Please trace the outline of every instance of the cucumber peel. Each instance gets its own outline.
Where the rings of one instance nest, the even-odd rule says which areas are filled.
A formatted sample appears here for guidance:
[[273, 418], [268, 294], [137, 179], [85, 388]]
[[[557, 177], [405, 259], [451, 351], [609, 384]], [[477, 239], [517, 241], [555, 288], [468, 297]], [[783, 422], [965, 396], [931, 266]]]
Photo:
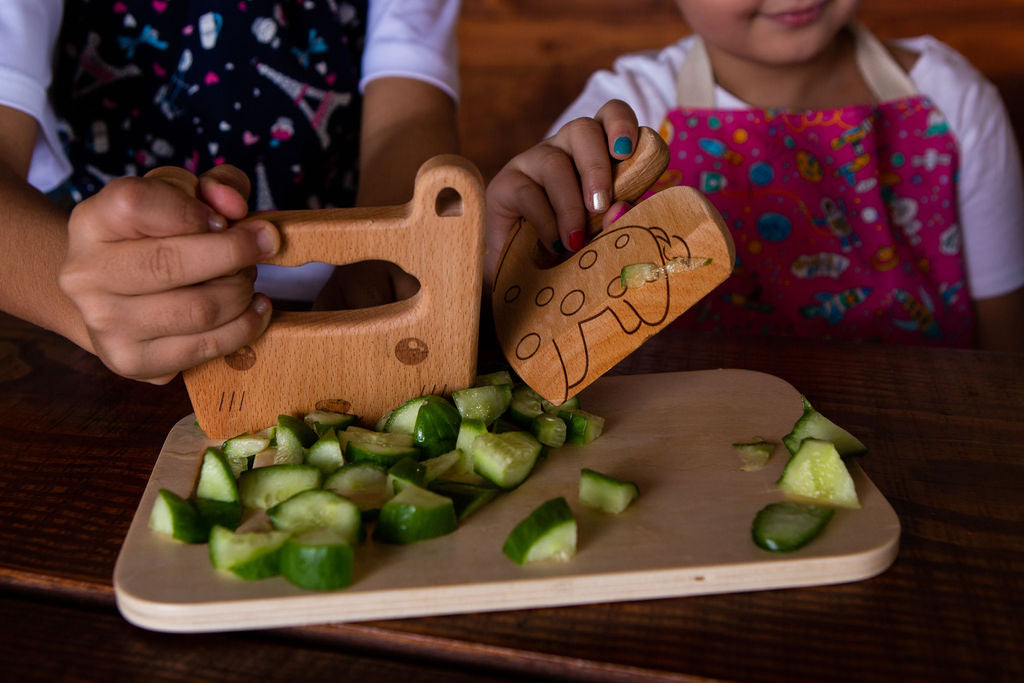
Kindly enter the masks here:
[[511, 531], [503, 546], [503, 553], [512, 561], [521, 565], [547, 560], [566, 561], [576, 554], [577, 546], [577, 523], [567, 502], [564, 497], [558, 497], [547, 501], [534, 510]]

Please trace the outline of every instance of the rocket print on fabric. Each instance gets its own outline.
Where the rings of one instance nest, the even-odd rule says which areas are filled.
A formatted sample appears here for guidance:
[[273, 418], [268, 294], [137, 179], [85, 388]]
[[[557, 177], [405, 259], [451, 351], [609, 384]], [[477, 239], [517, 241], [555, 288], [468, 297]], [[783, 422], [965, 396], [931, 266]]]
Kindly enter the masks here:
[[934, 306], [930, 297], [924, 289], [919, 290], [920, 298], [915, 298], [913, 294], [905, 290], [897, 288], [891, 294], [891, 299], [898, 303], [911, 319], [894, 319], [893, 324], [902, 329], [909, 331], [921, 331], [925, 337], [937, 338], [942, 335], [934, 315]]
[[821, 207], [824, 217], [813, 219], [816, 224], [825, 226], [840, 240], [842, 251], [849, 251], [854, 247], [861, 247], [861, 241], [853, 230], [841, 206], [831, 199], [826, 197], [821, 200]]
[[861, 124], [847, 130], [838, 137], [832, 140], [831, 144], [832, 150], [839, 150], [848, 144], [856, 156], [853, 160], [840, 166], [835, 172], [837, 176], [845, 178], [851, 187], [856, 184], [855, 173], [865, 168], [870, 161], [870, 156], [864, 149], [863, 140], [872, 128], [871, 119], [865, 119]]
[[814, 298], [818, 303], [801, 307], [800, 312], [806, 318], [822, 317], [831, 325], [835, 325], [841, 322], [849, 310], [865, 301], [873, 290], [869, 287], [857, 287], [834, 293], [824, 292], [816, 294]]

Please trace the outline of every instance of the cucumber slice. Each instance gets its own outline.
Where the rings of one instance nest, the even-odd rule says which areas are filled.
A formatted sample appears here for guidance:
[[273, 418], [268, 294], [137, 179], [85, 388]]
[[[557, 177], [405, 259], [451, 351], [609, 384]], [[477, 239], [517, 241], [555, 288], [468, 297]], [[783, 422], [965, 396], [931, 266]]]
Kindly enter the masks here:
[[585, 504], [611, 514], [618, 514], [625, 510], [639, 495], [639, 489], [635, 483], [623, 480], [590, 469], [584, 468], [581, 472], [578, 487], [579, 500]]
[[410, 457], [406, 457], [396, 463], [388, 471], [388, 481], [396, 494], [406, 487], [411, 485], [418, 486], [424, 486], [426, 478], [426, 468], [415, 459]]
[[280, 573], [287, 580], [297, 586], [309, 590], [333, 590], [346, 587], [352, 583], [354, 553], [352, 548], [344, 539], [328, 529], [316, 529], [287, 539], [280, 550]]
[[659, 266], [652, 262], [630, 264], [623, 266], [620, 272], [620, 278], [621, 286], [625, 289], [632, 289], [640, 287], [648, 283], [658, 280], [662, 272]]
[[561, 447], [566, 442], [567, 434], [566, 422], [554, 414], [544, 413], [534, 418], [530, 426], [530, 431], [537, 439], [541, 444], [553, 448]]
[[456, 444], [456, 448], [466, 453], [471, 453], [474, 440], [478, 437], [488, 433], [487, 427], [482, 420], [474, 419], [465, 419], [461, 422]]
[[281, 464], [258, 468], [243, 472], [238, 481], [240, 500], [245, 507], [263, 509], [269, 508], [304, 490], [319, 488], [322, 480], [322, 472], [312, 465]]
[[802, 505], [787, 501], [769, 504], [758, 512], [752, 524], [752, 536], [755, 543], [760, 547], [770, 551], [783, 552], [793, 551], [805, 545], [819, 535], [834, 515], [834, 509], [826, 506]]
[[319, 528], [327, 528], [347, 544], [355, 544], [364, 538], [361, 513], [356, 503], [330, 490], [322, 489], [312, 489], [301, 492], [270, 508], [266, 513], [275, 529], [299, 534]]
[[224, 454], [219, 448], [210, 447], [205, 450], [199, 474], [195, 493], [196, 497], [214, 501], [233, 502], [239, 502], [239, 493], [235, 477], [232, 468]]
[[585, 445], [599, 437], [603, 430], [605, 419], [601, 417], [578, 408], [558, 408], [553, 412], [566, 423], [566, 444]]
[[487, 425], [492, 423], [507, 410], [512, 399], [512, 392], [510, 384], [491, 384], [489, 385], [473, 387], [453, 392], [452, 399], [462, 419], [472, 419], [481, 420]]
[[413, 434], [415, 443], [427, 458], [436, 457], [455, 448], [461, 421], [461, 416], [455, 406], [443, 398], [436, 396], [426, 396], [416, 416]]
[[809, 502], [838, 507], [855, 508], [861, 507], [853, 481], [838, 451], [831, 442], [810, 438], [804, 440], [795, 454], [790, 457], [777, 484], [789, 498]]
[[155, 500], [148, 523], [149, 528], [172, 537], [186, 543], [203, 543], [207, 541], [209, 526], [204, 522], [193, 504], [167, 489], [160, 489]]
[[474, 386], [500, 385], [502, 384], [511, 386], [514, 384], [512, 376], [509, 370], [501, 370], [479, 375], [475, 378]]
[[412, 435], [414, 431], [416, 417], [420, 408], [425, 401], [425, 397], [419, 397], [409, 400], [403, 403], [389, 413], [383, 420], [383, 428], [378, 430], [393, 433], [398, 433]]
[[402, 433], [390, 433], [351, 428], [341, 434], [346, 436], [345, 457], [348, 462], [370, 462], [388, 469], [400, 460], [409, 457], [419, 460], [421, 456], [420, 450], [413, 444], [413, 436]]
[[277, 451], [276, 464], [301, 464], [304, 460], [305, 452], [317, 439], [316, 433], [300, 419], [290, 415], [283, 414], [278, 416], [278, 420], [275, 435]]
[[542, 449], [540, 442], [525, 432], [512, 431], [499, 434], [486, 434], [475, 439], [471, 448], [475, 471], [503, 489], [512, 489], [524, 481], [533, 469]]
[[783, 442], [791, 454], [795, 453], [804, 439], [811, 438], [832, 442], [842, 457], [862, 455], [867, 452], [867, 447], [848, 431], [837, 425], [814, 409], [806, 397], [801, 397], [803, 404], [803, 414], [794, 425], [792, 432], [783, 437]]
[[324, 435], [331, 427], [337, 431], [341, 431], [354, 424], [358, 417], [352, 414], [318, 409], [310, 412], [304, 416], [303, 421], [319, 436]]
[[417, 486], [408, 486], [381, 507], [375, 530], [374, 538], [383, 542], [403, 544], [415, 542], [444, 535], [453, 531], [458, 527], [453, 501], [448, 498]]
[[559, 497], [547, 501], [533, 511], [511, 531], [503, 546], [503, 553], [513, 561], [520, 565], [545, 560], [567, 561], [575, 554], [577, 547], [577, 523], [564, 497]]
[[229, 439], [222, 444], [221, 449], [227, 459], [235, 477], [250, 467], [253, 456], [267, 448], [270, 444], [275, 432], [275, 428], [269, 428], [255, 434], [245, 433], [236, 436]]
[[541, 396], [527, 386], [522, 386], [515, 389], [508, 407], [506, 416], [509, 421], [525, 429], [529, 428], [535, 418], [544, 413], [543, 400]]
[[377, 510], [394, 495], [394, 488], [390, 486], [386, 470], [372, 462], [353, 462], [347, 464], [327, 477], [323, 484], [324, 488], [335, 492], [353, 501], [366, 514]]
[[464, 482], [439, 480], [429, 484], [429, 489], [452, 500], [457, 520], [460, 524], [475, 512], [498, 496], [501, 491], [491, 485], [486, 486]]
[[207, 531], [215, 525], [222, 526], [232, 530], [236, 529], [241, 523], [243, 512], [242, 504], [238, 501], [229, 502], [197, 498], [192, 501], [200, 517], [206, 526]]
[[341, 467], [345, 462], [343, 453], [336, 429], [332, 426], [327, 428], [309, 449], [306, 454], [305, 462], [318, 468], [326, 475]]
[[740, 470], [744, 471], [756, 471], [764, 468], [767, 464], [774, 452], [776, 444], [755, 437], [754, 441], [748, 442], [733, 443], [732, 447], [738, 455], [741, 462]]
[[473, 465], [460, 449], [455, 449], [447, 453], [421, 462], [424, 469], [424, 483], [428, 484], [454, 470], [454, 468], [461, 467], [464, 462], [469, 462], [469, 472]]
[[214, 526], [209, 533], [209, 553], [212, 566], [217, 569], [230, 571], [242, 579], [251, 580], [266, 578], [278, 575], [281, 548], [292, 533], [283, 531], [272, 531], [237, 533], [220, 526]]

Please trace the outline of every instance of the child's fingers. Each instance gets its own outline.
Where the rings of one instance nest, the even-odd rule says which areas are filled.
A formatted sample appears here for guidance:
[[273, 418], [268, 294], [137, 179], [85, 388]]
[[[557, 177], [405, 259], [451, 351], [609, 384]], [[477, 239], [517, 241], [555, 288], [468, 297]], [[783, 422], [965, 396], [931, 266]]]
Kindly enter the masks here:
[[606, 136], [606, 150], [618, 161], [629, 157], [635, 149], [638, 136], [638, 123], [635, 113], [629, 105], [620, 100], [611, 100], [600, 108], [594, 118], [604, 129]]
[[594, 119], [580, 118], [565, 125], [556, 135], [553, 140], [572, 160], [579, 178], [579, 187], [582, 194], [582, 201], [590, 213], [597, 214], [605, 212], [610, 204], [612, 195], [612, 165], [607, 148], [605, 132], [601, 124]]
[[[519, 169], [510, 166], [505, 168], [487, 188], [487, 230], [486, 237], [488, 253], [501, 251], [508, 236], [520, 217], [524, 217], [536, 230], [540, 241], [552, 249], [554, 242], [559, 241], [558, 219], [542, 183]], [[573, 186], [572, 195], [576, 196], [577, 192]]]
[[200, 199], [229, 220], [240, 220], [248, 214], [248, 200], [251, 190], [251, 183], [247, 175], [240, 169], [229, 164], [221, 164], [202, 174], [198, 180], [198, 195]]
[[612, 204], [612, 205], [602, 218], [602, 230], [608, 227], [632, 208], [632, 205], [623, 201], [619, 201]]
[[252, 342], [264, 332], [270, 320], [271, 306], [269, 299], [261, 294], [256, 294], [249, 305], [240, 315], [217, 328], [200, 333], [166, 337], [140, 342], [130, 340], [126, 343], [111, 342], [100, 350], [100, 356], [113, 371], [123, 376], [156, 384], [163, 384], [171, 380], [180, 371], [229, 354]]

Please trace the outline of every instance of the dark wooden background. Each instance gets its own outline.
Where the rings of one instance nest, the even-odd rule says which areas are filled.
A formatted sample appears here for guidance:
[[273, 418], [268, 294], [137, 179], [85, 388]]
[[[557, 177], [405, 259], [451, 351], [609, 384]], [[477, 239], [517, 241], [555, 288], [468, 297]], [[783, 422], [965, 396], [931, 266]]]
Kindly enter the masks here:
[[[672, 0], [464, 0], [458, 37], [461, 51], [462, 99], [459, 119], [463, 154], [475, 162], [489, 180], [510, 157], [540, 141], [555, 118], [578, 95], [592, 71], [609, 67], [618, 54], [662, 47], [689, 33]], [[859, 18], [882, 38], [931, 34], [959, 51], [998, 86], [1011, 113], [1017, 131], [1024, 131], [1024, 0], [864, 0]]]

